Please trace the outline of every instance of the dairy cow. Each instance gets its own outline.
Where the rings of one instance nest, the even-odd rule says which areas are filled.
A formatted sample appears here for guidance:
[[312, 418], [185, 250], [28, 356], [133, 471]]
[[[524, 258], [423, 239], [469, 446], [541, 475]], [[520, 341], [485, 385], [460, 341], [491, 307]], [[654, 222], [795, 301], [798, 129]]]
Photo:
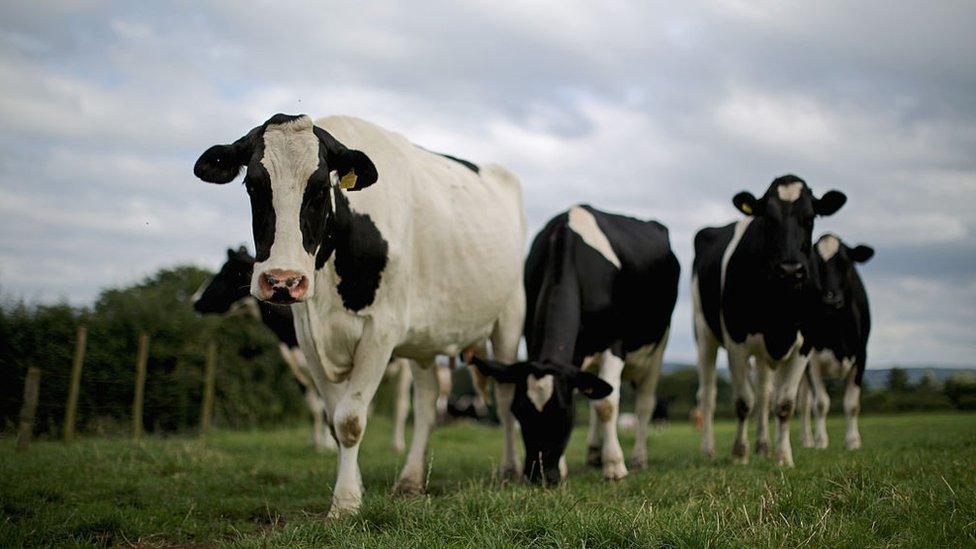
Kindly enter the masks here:
[[[334, 517], [358, 510], [363, 492], [357, 456], [366, 424], [366, 411], [391, 356], [414, 359], [414, 437], [395, 490], [407, 494], [424, 490], [427, 445], [434, 422], [437, 385], [434, 361], [437, 354], [453, 354], [490, 336], [497, 358], [513, 362], [525, 313], [521, 257], [524, 244], [524, 218], [518, 179], [498, 165], [479, 166], [423, 150], [395, 133], [354, 117], [330, 117], [313, 122], [309, 117], [278, 114], [231, 144], [213, 146], [202, 154], [193, 170], [204, 182], [229, 183], [246, 167], [244, 182], [251, 204], [256, 260], [250, 285], [251, 293], [264, 301], [291, 305], [297, 335], [314, 383], [326, 403], [327, 417], [340, 444], [337, 476], [329, 515]], [[514, 421], [507, 409], [515, 387], [506, 385], [495, 388], [507, 437], [501, 466], [514, 467]]]
[[675, 302], [680, 268], [670, 246], [667, 228], [658, 223], [606, 213], [582, 204], [553, 218], [534, 239], [526, 262], [525, 277], [527, 308], [525, 331], [529, 361], [508, 365], [496, 361], [475, 359], [478, 368], [494, 379], [517, 384], [511, 409], [519, 421], [526, 453], [523, 473], [530, 480], [556, 484], [567, 474], [564, 455], [574, 421], [574, 388], [592, 400], [588, 440], [588, 463], [602, 467], [605, 478], [618, 480], [628, 474], [616, 432], [621, 379], [628, 380], [636, 389], [637, 428], [631, 464], [642, 468], [646, 463], [646, 440], [650, 416], [655, 407], [655, 393]]
[[[800, 331], [805, 296], [810, 290], [810, 251], [815, 217], [832, 215], [846, 203], [846, 195], [831, 190], [818, 199], [803, 180], [791, 174], [775, 179], [759, 199], [744, 190], [733, 198], [733, 205], [748, 217], [724, 227], [701, 229], [694, 238], [695, 255], [691, 282], [694, 330], [698, 352], [699, 376], [698, 402], [704, 416], [701, 452], [707, 456], [714, 455], [713, 419], [716, 394], [715, 358], [719, 347], [726, 348], [732, 382], [738, 427], [732, 451], [733, 459], [741, 463], [748, 462], [747, 421], [755, 403], [755, 395], [749, 379], [751, 357], [757, 364], [760, 390], [766, 392], [775, 389], [772, 400], [777, 421], [776, 458], [781, 465], [792, 466], [793, 460], [789, 437], [789, 422], [794, 412], [797, 389], [810, 350]], [[768, 453], [767, 413], [760, 411], [757, 452]]]
[[[804, 321], [802, 330], [806, 341], [812, 350], [807, 369], [807, 383], [801, 384], [798, 400], [800, 408], [803, 446], [828, 447], [826, 416], [831, 402], [824, 383], [824, 377], [844, 379], [846, 384], [843, 406], [847, 424], [845, 442], [846, 449], [858, 449], [861, 445], [861, 437], [857, 425], [861, 387], [867, 358], [867, 345], [871, 322], [867, 292], [855, 265], [870, 260], [875, 251], [867, 245], [848, 246], [837, 236], [829, 233], [820, 237], [814, 247], [811, 260], [817, 290]], [[815, 434], [810, 437], [810, 417], [811, 399], [815, 418]]]

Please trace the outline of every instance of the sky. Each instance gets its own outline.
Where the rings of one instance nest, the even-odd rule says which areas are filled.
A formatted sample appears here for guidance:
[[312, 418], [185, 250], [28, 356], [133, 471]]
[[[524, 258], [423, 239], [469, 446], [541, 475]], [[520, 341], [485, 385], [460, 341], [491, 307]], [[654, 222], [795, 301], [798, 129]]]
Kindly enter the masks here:
[[83, 1], [5, 2], [0, 7], [0, 293], [34, 302], [90, 303], [104, 287], [133, 283], [162, 267], [188, 263], [217, 269], [227, 247], [251, 242], [249, 204], [240, 185], [210, 186], [192, 177], [192, 162], [211, 144], [231, 142], [276, 112], [356, 115], [403, 134], [417, 144], [483, 163], [498, 162], [517, 172], [522, 182], [531, 237], [551, 217], [577, 202], [666, 224], [684, 271], [666, 361], [694, 360], [688, 285], [694, 232], [702, 226], [725, 224], [740, 217], [730, 201], [742, 189], [759, 195], [779, 174], [796, 173], [819, 195], [833, 188], [847, 193], [848, 203], [836, 216], [818, 219], [814, 233], [834, 231], [850, 244], [872, 244], [877, 256], [860, 269], [871, 299], [874, 322], [868, 367], [919, 364], [972, 366], [976, 352], [976, 37], [976, 2], [846, 1], [597, 2], [568, 0], [527, 2], [97, 2]]

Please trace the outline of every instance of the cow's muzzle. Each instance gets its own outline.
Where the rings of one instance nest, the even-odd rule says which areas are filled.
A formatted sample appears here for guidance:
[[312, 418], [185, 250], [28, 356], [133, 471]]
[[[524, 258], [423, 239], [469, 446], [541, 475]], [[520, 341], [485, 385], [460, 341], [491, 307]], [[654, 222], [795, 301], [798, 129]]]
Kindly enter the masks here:
[[290, 270], [272, 269], [262, 273], [258, 280], [261, 299], [275, 304], [289, 304], [301, 301], [306, 297], [309, 285], [308, 277], [296, 271]]

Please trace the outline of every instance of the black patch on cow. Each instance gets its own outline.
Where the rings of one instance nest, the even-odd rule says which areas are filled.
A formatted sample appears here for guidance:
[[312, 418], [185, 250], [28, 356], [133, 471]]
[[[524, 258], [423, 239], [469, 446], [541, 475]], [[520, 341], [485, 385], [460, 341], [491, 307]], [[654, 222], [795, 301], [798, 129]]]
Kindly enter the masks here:
[[480, 167], [474, 163], [464, 159], [448, 154], [429, 150], [424, 147], [417, 145], [413, 145], [420, 149], [435, 155], [443, 157], [458, 163], [462, 165], [476, 174], [480, 173]]
[[871, 320], [867, 291], [854, 264], [869, 260], [873, 255], [873, 250], [867, 246], [849, 247], [835, 235], [823, 235], [820, 240], [830, 236], [838, 239], [839, 245], [837, 253], [824, 262], [815, 245], [811, 257], [816, 294], [811, 295], [813, 302], [808, 305], [808, 314], [803, 323], [802, 331], [807, 344], [818, 350], [831, 350], [838, 361], [848, 358], [854, 358], [855, 382], [860, 386], [866, 366], [868, 341], [871, 325]]
[[[621, 263], [619, 269], [569, 227], [569, 213], [565, 212], [552, 219], [533, 240], [525, 268], [527, 308], [524, 332], [527, 344], [529, 365], [561, 364], [576, 372], [585, 357], [608, 349], [618, 357], [649, 344], [659, 343], [668, 327], [676, 300], [680, 267], [671, 249], [667, 229], [661, 224], [603, 212], [588, 206], [581, 206], [594, 217]], [[573, 419], [574, 376], [562, 374], [554, 376], [553, 396], [540, 411], [529, 401], [524, 383], [518, 383], [512, 409], [520, 423], [526, 451], [526, 475], [533, 475], [532, 470], [548, 482], [558, 482], [558, 460], [568, 443]], [[596, 386], [580, 390], [592, 398], [602, 398]]]
[[[343, 192], [337, 189], [335, 193], [336, 208], [332, 219], [325, 229], [327, 235], [322, 245], [325, 250], [334, 250], [336, 273], [341, 277], [337, 288], [345, 308], [354, 311], [358, 311], [372, 304], [388, 261], [388, 244], [369, 215], [356, 213], [350, 207], [348, 201]], [[317, 260], [323, 264], [329, 259], [329, 255], [323, 254]]]

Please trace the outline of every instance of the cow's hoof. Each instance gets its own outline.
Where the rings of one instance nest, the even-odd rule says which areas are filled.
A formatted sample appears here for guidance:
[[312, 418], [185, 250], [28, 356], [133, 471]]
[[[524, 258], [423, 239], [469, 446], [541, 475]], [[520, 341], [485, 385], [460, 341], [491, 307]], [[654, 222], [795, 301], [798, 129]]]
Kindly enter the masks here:
[[422, 479], [406, 478], [400, 478], [394, 487], [393, 492], [395, 495], [411, 497], [425, 494], [425, 487]]
[[825, 437], [815, 439], [814, 444], [814, 448], [819, 449], [824, 449], [828, 448], [829, 444], [829, 440]]
[[861, 447], [861, 440], [858, 436], [858, 438], [848, 439], [845, 442], [845, 446], [847, 450], [859, 450]]
[[608, 463], [603, 466], [603, 474], [605, 479], [614, 481], [623, 479], [627, 476], [628, 472], [623, 460]]
[[811, 438], [804, 437], [803, 439], [802, 437], [800, 442], [802, 447], [805, 448], [813, 448], [814, 444]]
[[592, 446], [587, 448], [587, 456], [586, 461], [587, 465], [593, 467], [598, 468], [602, 466], [602, 447], [594, 447]]
[[746, 443], [738, 441], [734, 443], [731, 454], [732, 454], [732, 462], [736, 464], [744, 465], [748, 463], [749, 455]]
[[646, 456], [632, 456], [630, 462], [630, 468], [633, 470], [642, 470], [647, 468], [647, 460]]
[[714, 446], [708, 445], [702, 445], [700, 449], [701, 455], [705, 458], [710, 459], [714, 458], [715, 454]]
[[499, 468], [499, 477], [503, 482], [518, 481], [521, 477], [521, 472], [516, 465], [504, 465]]
[[768, 441], [762, 440], [757, 440], [755, 446], [755, 451], [756, 455], [769, 457], [770, 453], [770, 449]]
[[786, 468], [791, 468], [795, 467], [793, 459], [791, 455], [780, 454], [777, 458], [776, 462], [778, 466]]
[[350, 498], [348, 499], [334, 499], [326, 519], [332, 521], [342, 519], [356, 514], [360, 507], [361, 499]]

